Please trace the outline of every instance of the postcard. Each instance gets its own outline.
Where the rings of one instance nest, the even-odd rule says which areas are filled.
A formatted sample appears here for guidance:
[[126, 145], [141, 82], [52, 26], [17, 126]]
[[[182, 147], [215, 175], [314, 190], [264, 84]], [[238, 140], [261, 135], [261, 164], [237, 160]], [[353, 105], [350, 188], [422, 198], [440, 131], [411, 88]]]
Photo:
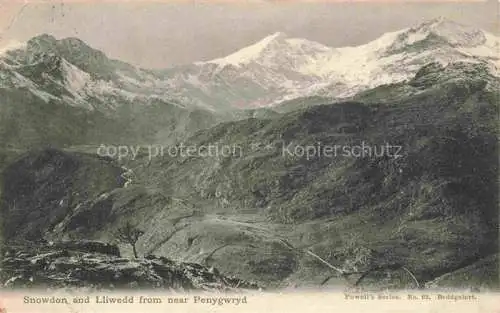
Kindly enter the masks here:
[[499, 312], [499, 195], [500, 11], [498, 1], [427, 1], [183, 0], [0, 0], [0, 312], [19, 313], [52, 312], [407, 312]]

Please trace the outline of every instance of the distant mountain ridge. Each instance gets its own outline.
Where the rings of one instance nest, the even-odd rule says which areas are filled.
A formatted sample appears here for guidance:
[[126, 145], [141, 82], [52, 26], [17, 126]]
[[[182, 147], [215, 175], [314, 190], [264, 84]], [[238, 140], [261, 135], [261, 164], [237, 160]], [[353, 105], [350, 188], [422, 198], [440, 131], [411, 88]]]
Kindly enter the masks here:
[[146, 81], [150, 74], [147, 70], [140, 69], [121, 61], [109, 59], [103, 52], [92, 48], [79, 39], [75, 38], [67, 38], [59, 40], [52, 36], [44, 34], [28, 40], [24, 45], [15, 45], [16, 49], [4, 51], [0, 58], [0, 88], [20, 88], [27, 87], [31, 92], [47, 101], [49, 99], [60, 99], [73, 106], [84, 107], [91, 110], [95, 109], [101, 111], [113, 111], [118, 103], [126, 103], [132, 101], [143, 103], [158, 99], [182, 106], [159, 89], [156, 93], [147, 87]]
[[123, 103], [147, 104], [155, 100], [165, 101], [180, 107], [219, 111], [275, 106], [282, 102], [306, 96], [320, 96], [332, 98], [345, 98], [374, 87], [408, 80], [424, 65], [434, 62], [445, 64], [462, 61], [486, 64], [494, 75], [498, 76], [500, 39], [492, 34], [442, 18], [437, 18], [413, 27], [386, 34], [366, 44], [354, 47], [332, 48], [306, 39], [292, 38], [281, 32], [273, 34], [252, 45], [243, 48], [230, 55], [209, 61], [162, 70], [145, 70], [117, 60], [111, 60], [102, 52], [92, 48], [77, 38], [56, 39], [49, 35], [40, 35], [23, 44], [15, 43], [0, 49], [0, 88], [15, 88], [26, 87], [39, 97], [46, 99], [58, 98], [73, 106], [112, 112]]
[[148, 88], [147, 77], [154, 77], [147, 71], [120, 61], [109, 59], [103, 52], [93, 49], [79, 39], [69, 38], [60, 40], [48, 35], [41, 35], [30, 39], [27, 43], [13, 45], [14, 49], [5, 51], [0, 56], [0, 130], [1, 146], [6, 145], [25, 146], [30, 147], [49, 144], [54, 146], [111, 142], [115, 143], [140, 141], [154, 142], [171, 140], [171, 136], [199, 129], [214, 122], [211, 112], [194, 107], [186, 108], [178, 101], [170, 97], [168, 93], [157, 89]]
[[204, 62], [198, 62], [188, 67], [172, 69], [164, 72], [163, 78], [172, 85], [172, 94], [185, 96], [192, 99], [195, 103], [205, 103], [212, 101], [212, 106], [220, 105], [223, 101], [227, 106], [248, 107], [275, 106], [284, 101], [307, 96], [322, 96], [332, 98], [345, 98], [365, 90], [381, 85], [399, 82], [411, 79], [421, 67], [429, 63], [438, 62], [444, 65], [462, 61], [487, 64], [493, 74], [498, 75], [500, 39], [492, 34], [442, 18], [438, 18], [413, 27], [386, 34], [364, 45], [355, 47], [333, 48], [308, 40], [288, 37], [283, 33], [277, 33], [267, 37], [255, 44], [240, 50], [226, 57]]

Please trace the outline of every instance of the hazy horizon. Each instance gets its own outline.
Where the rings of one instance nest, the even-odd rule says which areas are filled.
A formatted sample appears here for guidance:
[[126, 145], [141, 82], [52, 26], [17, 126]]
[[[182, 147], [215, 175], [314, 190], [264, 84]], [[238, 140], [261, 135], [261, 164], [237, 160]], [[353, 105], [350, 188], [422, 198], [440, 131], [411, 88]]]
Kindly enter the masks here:
[[255, 4], [151, 3], [102, 3], [44, 4], [14, 5], [2, 4], [0, 16], [1, 25], [0, 44], [12, 40], [25, 41], [39, 34], [48, 33], [58, 38], [78, 37], [94, 48], [101, 50], [111, 57], [145, 68], [164, 68], [222, 57], [232, 53], [243, 47], [250, 45], [275, 32], [283, 32], [292, 37], [304, 38], [333, 47], [360, 45], [374, 39], [385, 33], [416, 25], [426, 20], [442, 16], [458, 22], [480, 28], [498, 35], [500, 31], [498, 21], [498, 3], [487, 2], [481, 3], [311, 3], [290, 3], [286, 4], [266, 3]]

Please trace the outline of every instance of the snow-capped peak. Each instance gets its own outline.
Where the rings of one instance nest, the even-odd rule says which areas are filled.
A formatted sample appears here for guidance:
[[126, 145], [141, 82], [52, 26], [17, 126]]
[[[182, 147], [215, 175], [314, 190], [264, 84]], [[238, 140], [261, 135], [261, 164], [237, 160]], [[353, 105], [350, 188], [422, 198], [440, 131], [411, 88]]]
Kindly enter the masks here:
[[265, 45], [275, 40], [286, 39], [288, 36], [283, 32], [278, 31], [266, 37], [259, 42], [264, 45]]
[[220, 65], [218, 66], [232, 65], [237, 67], [243, 64], [246, 64], [258, 58], [266, 48], [274, 42], [287, 38], [285, 34], [281, 32], [277, 32], [273, 34], [264, 38], [256, 43], [239, 50], [232, 54], [223, 58], [216, 59], [206, 62], [209, 63], [214, 63]]
[[315, 42], [297, 38], [291, 38], [282, 32], [277, 32], [264, 38], [256, 43], [239, 50], [225, 57], [212, 60], [204, 63], [217, 64], [220, 68], [229, 65], [239, 67], [254, 62], [269, 66], [276, 65], [276, 61], [292, 58], [313, 56], [319, 53], [331, 52], [331, 48]]

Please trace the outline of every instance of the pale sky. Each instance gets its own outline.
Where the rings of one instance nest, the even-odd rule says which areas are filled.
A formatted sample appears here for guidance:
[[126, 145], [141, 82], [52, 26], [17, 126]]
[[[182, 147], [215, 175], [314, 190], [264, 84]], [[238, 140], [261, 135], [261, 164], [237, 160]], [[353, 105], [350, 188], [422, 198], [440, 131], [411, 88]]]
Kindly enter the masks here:
[[23, 6], [20, 2], [13, 4], [12, 0], [0, 0], [0, 43], [15, 40], [24, 41], [38, 34], [47, 33], [59, 38], [78, 37], [93, 47], [104, 51], [108, 56], [147, 68], [163, 68], [221, 57], [253, 43], [274, 32], [281, 31], [292, 37], [301, 37], [335, 47], [366, 43], [386, 32], [412, 26], [426, 20], [441, 16], [495, 33], [500, 34], [498, 15], [498, 1], [472, 3], [461, 2], [423, 3], [402, 3], [396, 0], [384, 3], [361, 2], [357, 3], [300, 3], [283, 0], [268, 1], [263, 3], [241, 3], [237, 4], [200, 2], [168, 3], [155, 2], [143, 3], [105, 3], [99, 2], [63, 3], [59, 1], [49, 4], [33, 3]]

